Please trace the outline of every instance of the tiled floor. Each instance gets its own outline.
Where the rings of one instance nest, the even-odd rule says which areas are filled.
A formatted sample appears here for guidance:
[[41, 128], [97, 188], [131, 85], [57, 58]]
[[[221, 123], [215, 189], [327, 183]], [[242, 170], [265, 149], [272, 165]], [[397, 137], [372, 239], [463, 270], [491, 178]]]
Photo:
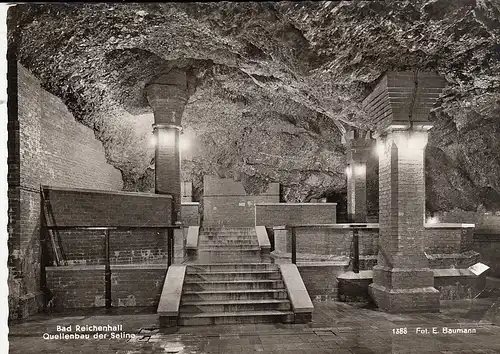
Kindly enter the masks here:
[[[472, 301], [443, 301], [441, 312], [432, 314], [390, 315], [374, 309], [337, 302], [315, 303], [315, 310], [312, 323], [305, 325], [263, 324], [229, 325], [194, 327], [181, 327], [176, 333], [162, 333], [157, 327], [155, 313], [104, 315], [98, 312], [77, 315], [39, 315], [31, 318], [26, 322], [10, 323], [10, 353], [180, 353], [261, 353], [265, 354], [288, 353], [337, 353], [341, 354], [396, 353], [500, 353], [500, 327], [496, 325], [495, 312], [498, 303], [492, 299], [480, 299]], [[134, 334], [136, 338], [100, 339], [78, 339], [43, 339], [44, 333], [57, 334], [57, 326], [71, 326], [74, 334], [76, 325], [123, 325], [123, 330], [116, 333]], [[444, 327], [468, 329], [476, 333], [460, 334], [442, 334]], [[400, 328], [401, 334], [394, 333]]]

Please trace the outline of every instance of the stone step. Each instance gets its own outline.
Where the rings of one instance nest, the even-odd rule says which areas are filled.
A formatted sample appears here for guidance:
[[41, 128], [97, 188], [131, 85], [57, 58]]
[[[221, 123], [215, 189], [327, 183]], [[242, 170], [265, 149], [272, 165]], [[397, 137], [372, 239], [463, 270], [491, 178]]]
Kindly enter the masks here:
[[284, 289], [284, 282], [281, 280], [244, 280], [222, 281], [194, 281], [186, 280], [184, 283], [183, 290], [188, 291], [218, 290], [232, 290], [255, 289]]
[[182, 301], [218, 301], [222, 300], [226, 301], [237, 300], [254, 300], [277, 299], [287, 299], [288, 295], [285, 289], [246, 289], [242, 290], [219, 290], [197, 291], [193, 291], [183, 292], [182, 297]]
[[224, 238], [237, 237], [256, 237], [256, 233], [210, 233], [200, 232], [199, 235], [199, 237], [220, 237]]
[[279, 271], [269, 270], [265, 270], [263, 271], [231, 271], [209, 272], [201, 272], [195, 273], [191, 272], [187, 272], [186, 276], [186, 280], [193, 281], [199, 280], [202, 281], [217, 281], [248, 280], [267, 280], [274, 279], [278, 280], [281, 279], [281, 275]]
[[199, 238], [200, 242], [202, 240], [213, 240], [228, 241], [228, 242], [236, 240], [252, 240], [257, 239], [257, 235], [200, 235]]
[[200, 230], [207, 231], [251, 231], [255, 231], [255, 227], [233, 227], [215, 226], [203, 226]]
[[279, 267], [275, 264], [271, 263], [255, 263], [249, 262], [247, 263], [208, 263], [204, 264], [202, 263], [190, 265], [187, 266], [187, 274], [192, 274], [204, 272], [210, 272], [214, 271], [218, 272], [225, 271], [251, 271], [268, 270], [272, 270], [277, 271]]
[[225, 244], [210, 243], [206, 244], [200, 244], [198, 245], [198, 249], [203, 251], [207, 250], [226, 251], [230, 251], [237, 250], [235, 251], [245, 250], [252, 251], [256, 250], [260, 250], [260, 247], [258, 245], [248, 244]]
[[265, 311], [270, 310], [290, 310], [291, 306], [289, 300], [286, 299], [282, 300], [258, 299], [260, 300], [236, 300], [214, 301], [181, 301], [180, 309], [180, 313], [196, 313], [231, 312]]
[[264, 263], [268, 263], [272, 260], [270, 256], [263, 254], [259, 251], [233, 252], [205, 252], [202, 250], [198, 250], [190, 259], [199, 263], [219, 263], [224, 264], [240, 262], [241, 263], [249, 263], [254, 262], [259, 260]]
[[292, 323], [294, 319], [294, 315], [292, 311], [277, 311], [257, 311], [237, 312], [187, 313], [180, 313], [178, 323], [185, 326], [204, 325], [246, 323]]
[[243, 253], [247, 253], [250, 255], [256, 255], [260, 254], [260, 247], [256, 246], [253, 246], [249, 245], [249, 246], [241, 248], [241, 247], [232, 246], [216, 247], [198, 247], [198, 251], [201, 251], [205, 253], [210, 253], [214, 255], [220, 254], [221, 255], [228, 254]]
[[227, 240], [216, 239], [212, 240], [199, 240], [198, 246], [202, 246], [213, 245], [213, 244], [218, 245], [258, 245], [258, 243], [257, 239], [247, 239], [241, 240], [243, 239]]

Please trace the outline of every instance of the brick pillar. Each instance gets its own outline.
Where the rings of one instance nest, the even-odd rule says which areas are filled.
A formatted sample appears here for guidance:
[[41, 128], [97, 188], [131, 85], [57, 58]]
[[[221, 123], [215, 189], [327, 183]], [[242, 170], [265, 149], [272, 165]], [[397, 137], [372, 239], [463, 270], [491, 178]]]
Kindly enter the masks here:
[[446, 82], [434, 73], [408, 72], [390, 72], [383, 76], [371, 94], [364, 100], [363, 105], [375, 127], [379, 154], [379, 251], [377, 264], [373, 269], [373, 282], [369, 287], [370, 295], [378, 307], [388, 312], [439, 312], [439, 291], [434, 288], [434, 276], [424, 252], [425, 240], [424, 226], [425, 208], [424, 150], [427, 143], [428, 131], [433, 125], [428, 119], [428, 115]]
[[346, 172], [347, 176], [347, 205], [348, 219], [352, 222], [358, 222], [362, 223], [367, 221], [366, 171], [367, 161], [374, 145], [369, 131], [357, 129], [353, 129], [346, 132], [345, 137], [347, 152], [347, 168]]
[[181, 128], [181, 121], [183, 112], [188, 99], [187, 82], [185, 71], [175, 68], [151, 81], [146, 87], [146, 92], [148, 101], [153, 110], [155, 123], [153, 125], [156, 144], [155, 151], [155, 193], [172, 195], [174, 204], [172, 222], [180, 222], [181, 218], [181, 190], [180, 167], [179, 137]]
[[378, 262], [373, 271], [373, 282], [370, 286], [370, 291], [374, 300], [379, 307], [389, 312], [439, 311], [439, 293], [434, 287], [434, 276], [424, 252], [425, 185], [424, 170], [424, 148], [427, 141], [427, 131], [400, 131], [394, 130], [379, 139], [380, 152], [379, 161], [379, 223], [380, 229]]

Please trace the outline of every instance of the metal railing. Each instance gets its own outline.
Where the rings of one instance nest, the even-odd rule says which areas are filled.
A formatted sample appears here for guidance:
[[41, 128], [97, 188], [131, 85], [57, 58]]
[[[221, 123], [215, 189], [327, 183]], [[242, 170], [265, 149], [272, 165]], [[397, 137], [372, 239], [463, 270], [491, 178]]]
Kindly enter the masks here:
[[[149, 229], [158, 230], [167, 230], [166, 250], [167, 252], [167, 267], [172, 266], [174, 255], [174, 229], [180, 229], [183, 227], [178, 225], [166, 226], [85, 226], [68, 226], [42, 225], [42, 230], [46, 236], [48, 230], [49, 231], [103, 231], [105, 238], [104, 244], [105, 266], [105, 308], [111, 308], [111, 267], [110, 256], [111, 252], [110, 239], [110, 231], [124, 231]], [[46, 241], [46, 237], [42, 238]]]
[[378, 229], [379, 227], [372, 224], [356, 223], [351, 223], [347, 224], [314, 224], [306, 225], [308, 224], [294, 225], [285, 225], [284, 229], [291, 232], [291, 260], [293, 264], [297, 264], [296, 230], [301, 228], [303, 229], [307, 228], [309, 229], [313, 228], [324, 229], [336, 229], [347, 228], [352, 230], [352, 246], [353, 250], [351, 255], [352, 267], [354, 273], [359, 273], [360, 266], [359, 241], [359, 230]]

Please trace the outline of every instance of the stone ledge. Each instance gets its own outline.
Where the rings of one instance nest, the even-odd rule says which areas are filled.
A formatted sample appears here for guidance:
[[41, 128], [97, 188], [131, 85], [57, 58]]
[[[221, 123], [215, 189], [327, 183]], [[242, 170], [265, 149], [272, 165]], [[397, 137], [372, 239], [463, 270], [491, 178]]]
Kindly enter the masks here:
[[108, 194], [130, 196], [146, 197], [157, 198], [167, 198], [172, 199], [172, 196], [168, 194], [159, 194], [139, 192], [133, 192], [119, 191], [107, 190], [76, 188], [54, 186], [46, 185], [42, 185], [43, 189], [60, 191], [64, 191], [85, 193]]
[[261, 206], [259, 205], [266, 206], [264, 205], [281, 206], [297, 206], [306, 205], [304, 206], [311, 205], [337, 205], [337, 203], [255, 203], [255, 206]]
[[445, 228], [450, 229], [472, 228], [475, 228], [475, 224], [461, 223], [437, 223], [435, 224], [425, 223], [424, 226], [427, 229]]
[[278, 264], [282, 275], [294, 313], [312, 313], [314, 308], [314, 307], [296, 265], [292, 264]]
[[270, 250], [271, 246], [267, 232], [265, 226], [255, 226], [255, 230], [257, 235], [258, 242], [261, 249], [262, 250], [263, 249]]
[[[372, 229], [379, 229], [379, 223], [339, 223], [335, 224], [317, 224], [305, 225], [301, 225], [300, 228], [313, 228], [334, 229], [352, 229], [356, 226], [361, 227], [357, 230]], [[277, 226], [274, 226], [273, 229], [276, 230], [286, 230], [286, 225], [281, 225]], [[363, 225], [362, 227], [360, 226]]]
[[352, 272], [354, 271], [349, 271], [342, 274], [337, 277], [338, 279], [349, 280], [362, 280], [373, 279], [373, 271], [371, 270], [364, 270], [357, 273]]
[[157, 310], [157, 313], [160, 317], [160, 322], [162, 322], [161, 317], [176, 317], [179, 312], [180, 303], [182, 291], [186, 270], [186, 265], [172, 265], [168, 270], [165, 279], [160, 299]]
[[197, 249], [198, 247], [199, 231], [200, 227], [198, 226], [189, 226], [186, 241], [186, 249]]
[[[349, 256], [320, 255], [312, 254], [297, 253], [297, 265], [303, 265], [310, 266], [314, 265], [323, 266], [349, 266]], [[270, 255], [277, 261], [287, 261], [291, 260], [291, 253], [287, 253], [274, 251]]]

